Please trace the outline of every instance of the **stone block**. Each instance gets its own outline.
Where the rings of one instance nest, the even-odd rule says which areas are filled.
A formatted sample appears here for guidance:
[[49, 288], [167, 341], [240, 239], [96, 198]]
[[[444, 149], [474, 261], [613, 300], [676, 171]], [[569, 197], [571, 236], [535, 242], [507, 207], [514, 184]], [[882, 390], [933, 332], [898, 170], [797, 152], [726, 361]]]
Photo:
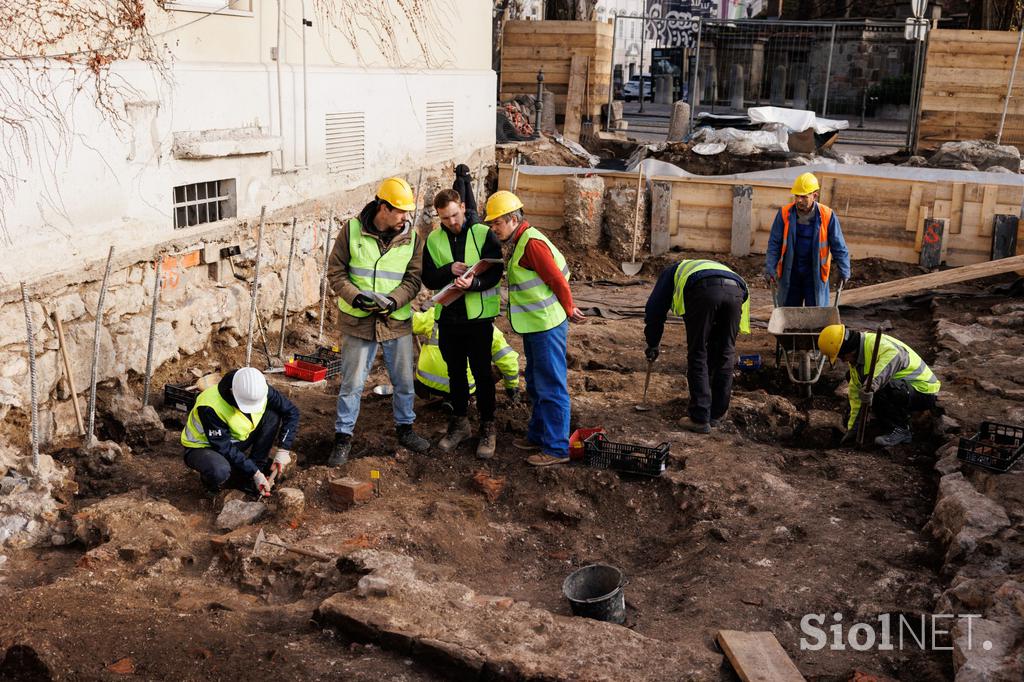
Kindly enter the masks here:
[[344, 506], [349, 506], [373, 499], [374, 491], [372, 483], [347, 477], [329, 481], [329, 491], [330, 499], [337, 504]]
[[[0, 308], [0, 347], [12, 344], [27, 344], [27, 329], [23, 301], [19, 300], [4, 304]], [[43, 342], [50, 333], [44, 331], [44, 316], [42, 306], [34, 302], [30, 302], [34, 334], [34, 338], [37, 343]]]
[[221, 529], [232, 530], [245, 525], [251, 525], [260, 519], [267, 512], [267, 506], [261, 502], [256, 502], [234, 499], [226, 502], [216, 521], [216, 527]]
[[598, 246], [601, 236], [601, 228], [604, 216], [604, 180], [599, 176], [569, 176], [564, 181], [564, 222], [568, 237], [573, 246], [580, 248], [592, 248]]

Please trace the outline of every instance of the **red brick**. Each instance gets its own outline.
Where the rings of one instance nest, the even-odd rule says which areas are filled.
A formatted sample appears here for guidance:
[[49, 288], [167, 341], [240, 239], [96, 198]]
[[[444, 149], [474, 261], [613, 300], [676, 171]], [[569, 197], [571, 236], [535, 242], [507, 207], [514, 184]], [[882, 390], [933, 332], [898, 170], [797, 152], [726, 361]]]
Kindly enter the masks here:
[[374, 488], [371, 482], [365, 481], [361, 481], [351, 478], [345, 478], [337, 479], [329, 481], [329, 494], [332, 501], [338, 504], [345, 505], [352, 505], [356, 503], [370, 501], [374, 495]]

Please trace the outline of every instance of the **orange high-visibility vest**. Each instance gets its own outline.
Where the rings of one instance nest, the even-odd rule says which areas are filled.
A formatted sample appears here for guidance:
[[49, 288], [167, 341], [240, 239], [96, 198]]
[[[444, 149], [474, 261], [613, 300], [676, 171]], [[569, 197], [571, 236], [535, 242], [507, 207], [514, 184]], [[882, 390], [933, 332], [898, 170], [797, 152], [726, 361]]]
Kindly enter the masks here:
[[[833, 212], [831, 208], [821, 203], [817, 203], [820, 217], [819, 236], [819, 249], [820, 277], [823, 282], [828, 282], [829, 278], [831, 262], [831, 254], [828, 241], [828, 225], [830, 224]], [[781, 279], [785, 253], [788, 246], [788, 234], [790, 227], [790, 211], [795, 205], [794, 201], [782, 207], [781, 212], [783, 223], [783, 230], [781, 251], [777, 268], [777, 276]]]

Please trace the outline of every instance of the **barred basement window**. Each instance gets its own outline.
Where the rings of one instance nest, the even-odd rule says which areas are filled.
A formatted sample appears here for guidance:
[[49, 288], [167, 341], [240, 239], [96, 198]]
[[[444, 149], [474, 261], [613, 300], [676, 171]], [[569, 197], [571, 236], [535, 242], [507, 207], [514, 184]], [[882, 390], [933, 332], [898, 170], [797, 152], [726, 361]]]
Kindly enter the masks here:
[[174, 228], [178, 229], [235, 217], [236, 213], [236, 182], [234, 178], [196, 183], [178, 186], [173, 189], [174, 218]]

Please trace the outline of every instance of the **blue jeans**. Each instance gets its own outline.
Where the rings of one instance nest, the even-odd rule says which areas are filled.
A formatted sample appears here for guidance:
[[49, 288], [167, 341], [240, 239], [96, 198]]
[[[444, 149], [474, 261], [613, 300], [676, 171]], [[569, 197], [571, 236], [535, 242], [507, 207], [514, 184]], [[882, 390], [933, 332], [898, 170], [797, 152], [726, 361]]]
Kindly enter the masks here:
[[335, 432], [352, 435], [358, 417], [363, 389], [377, 352], [378, 345], [382, 347], [386, 366], [393, 387], [392, 406], [396, 425], [411, 425], [415, 422], [414, 401], [414, 375], [413, 336], [409, 334], [398, 338], [381, 342], [369, 341], [352, 336], [344, 336], [342, 351], [342, 379], [337, 402]]
[[544, 332], [522, 334], [526, 360], [525, 375], [527, 391], [533, 407], [527, 433], [528, 440], [541, 446], [544, 453], [560, 457], [569, 457], [568, 442], [571, 406], [567, 383], [567, 335], [569, 323], [567, 319], [559, 326]]

